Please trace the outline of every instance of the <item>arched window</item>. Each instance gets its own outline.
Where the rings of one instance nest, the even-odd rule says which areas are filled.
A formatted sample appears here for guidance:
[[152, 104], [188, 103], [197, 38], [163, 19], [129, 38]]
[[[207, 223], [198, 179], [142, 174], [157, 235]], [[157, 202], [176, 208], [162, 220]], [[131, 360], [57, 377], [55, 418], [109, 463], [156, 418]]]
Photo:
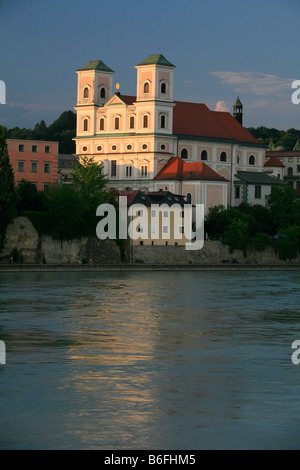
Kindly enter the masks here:
[[134, 129], [135, 120], [133, 115], [132, 117], [131, 115], [130, 120], [130, 129]]
[[251, 155], [249, 158], [249, 165], [255, 165], [255, 159], [254, 155]]
[[161, 94], [166, 94], [167, 92], [167, 86], [165, 82], [162, 82], [161, 85]]
[[188, 157], [188, 150], [185, 148], [184, 147], [181, 151], [181, 155], [180, 155], [182, 159], [187, 159]]
[[84, 119], [83, 122], [83, 129], [84, 131], [88, 131], [88, 119]]
[[201, 155], [201, 159], [202, 161], [206, 161], [208, 158], [207, 159], [208, 155], [206, 150], [202, 150]]
[[114, 125], [115, 130], [119, 130], [120, 121], [118, 116], [117, 118], [116, 116], [115, 121], [115, 127]]
[[85, 98], [89, 98], [89, 91], [88, 87], [86, 87], [84, 88], [83, 97]]
[[226, 162], [227, 160], [227, 156], [226, 152], [222, 151], [224, 152], [221, 152], [220, 157], [220, 161], [222, 162]]
[[191, 193], [187, 193], [186, 198], [186, 202], [189, 204], [191, 204], [192, 200], [192, 196]]
[[143, 118], [143, 128], [148, 128], [148, 115], [144, 115]]
[[103, 131], [104, 130], [104, 126], [105, 120], [106, 119], [102, 118], [101, 117], [99, 127], [100, 131]]
[[166, 126], [166, 116], [163, 114], [161, 114], [160, 119], [160, 126], [161, 128], [165, 128]]
[[144, 94], [148, 94], [149, 92], [150, 86], [149, 88], [149, 83], [147, 82], [144, 83], [143, 92]]
[[105, 99], [106, 97], [106, 89], [103, 87], [101, 87], [100, 92], [100, 98]]

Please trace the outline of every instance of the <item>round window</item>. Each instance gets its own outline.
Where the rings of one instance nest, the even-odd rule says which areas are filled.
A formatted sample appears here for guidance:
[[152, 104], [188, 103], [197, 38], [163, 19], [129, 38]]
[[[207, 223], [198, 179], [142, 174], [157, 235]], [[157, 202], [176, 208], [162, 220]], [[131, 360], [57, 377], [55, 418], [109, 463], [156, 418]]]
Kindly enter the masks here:
[[165, 150], [166, 148], [165, 144], [161, 144], [161, 150]]
[[97, 146], [97, 151], [101, 151], [102, 150], [102, 146]]
[[83, 147], [82, 148], [83, 151], [87, 151], [87, 147], [85, 146]]
[[112, 147], [112, 150], [116, 150], [117, 148], [116, 144], [115, 146], [114, 144]]
[[147, 147], [147, 144], [143, 144], [142, 147], [142, 149], [145, 149], [143, 150], [147, 149], [148, 145]]
[[127, 150], [131, 150], [132, 149], [132, 145], [127, 145]]

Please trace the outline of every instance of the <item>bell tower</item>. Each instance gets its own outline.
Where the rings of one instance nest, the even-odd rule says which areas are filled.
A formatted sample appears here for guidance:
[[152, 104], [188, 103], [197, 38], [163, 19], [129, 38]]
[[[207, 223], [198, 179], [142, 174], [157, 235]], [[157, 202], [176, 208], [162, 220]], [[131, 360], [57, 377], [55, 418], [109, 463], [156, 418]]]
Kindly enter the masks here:
[[173, 108], [175, 104], [173, 102], [173, 74], [175, 66], [171, 63], [161, 54], [155, 54], [150, 56], [142, 62], [136, 65], [137, 73], [137, 94], [136, 107], [140, 110], [140, 114], [147, 110], [149, 117], [148, 121], [150, 130], [157, 133], [171, 134], [173, 125]]
[[113, 94], [113, 76], [114, 72], [100, 60], [90, 61], [90, 62], [76, 71], [78, 76], [77, 97], [77, 105], [75, 108], [77, 112], [77, 136], [94, 135], [96, 131], [96, 120], [97, 108], [104, 105]]
[[234, 104], [233, 107], [233, 116], [242, 126], [243, 124], [243, 106], [238, 96], [237, 99]]

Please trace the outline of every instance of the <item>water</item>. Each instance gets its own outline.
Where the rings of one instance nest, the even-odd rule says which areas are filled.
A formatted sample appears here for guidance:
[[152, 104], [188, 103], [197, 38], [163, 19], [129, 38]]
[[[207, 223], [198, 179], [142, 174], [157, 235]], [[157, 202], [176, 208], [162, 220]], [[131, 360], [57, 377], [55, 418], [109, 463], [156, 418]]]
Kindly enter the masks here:
[[300, 338], [299, 286], [300, 272], [234, 272], [46, 273], [0, 273], [0, 339], [6, 343], [6, 365], [0, 365], [0, 449], [170, 449], [300, 449], [300, 367], [291, 362], [291, 343]]

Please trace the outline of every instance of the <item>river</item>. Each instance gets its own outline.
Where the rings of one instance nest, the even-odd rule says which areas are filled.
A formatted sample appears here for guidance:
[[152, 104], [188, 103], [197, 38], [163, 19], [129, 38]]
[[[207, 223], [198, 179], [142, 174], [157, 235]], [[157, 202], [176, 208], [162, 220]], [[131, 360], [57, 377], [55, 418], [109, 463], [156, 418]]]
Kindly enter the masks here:
[[170, 449], [300, 449], [300, 366], [292, 362], [292, 343], [300, 338], [300, 271], [240, 272], [84, 272], [0, 273], [0, 338], [6, 345], [6, 364], [0, 365], [0, 449]]

